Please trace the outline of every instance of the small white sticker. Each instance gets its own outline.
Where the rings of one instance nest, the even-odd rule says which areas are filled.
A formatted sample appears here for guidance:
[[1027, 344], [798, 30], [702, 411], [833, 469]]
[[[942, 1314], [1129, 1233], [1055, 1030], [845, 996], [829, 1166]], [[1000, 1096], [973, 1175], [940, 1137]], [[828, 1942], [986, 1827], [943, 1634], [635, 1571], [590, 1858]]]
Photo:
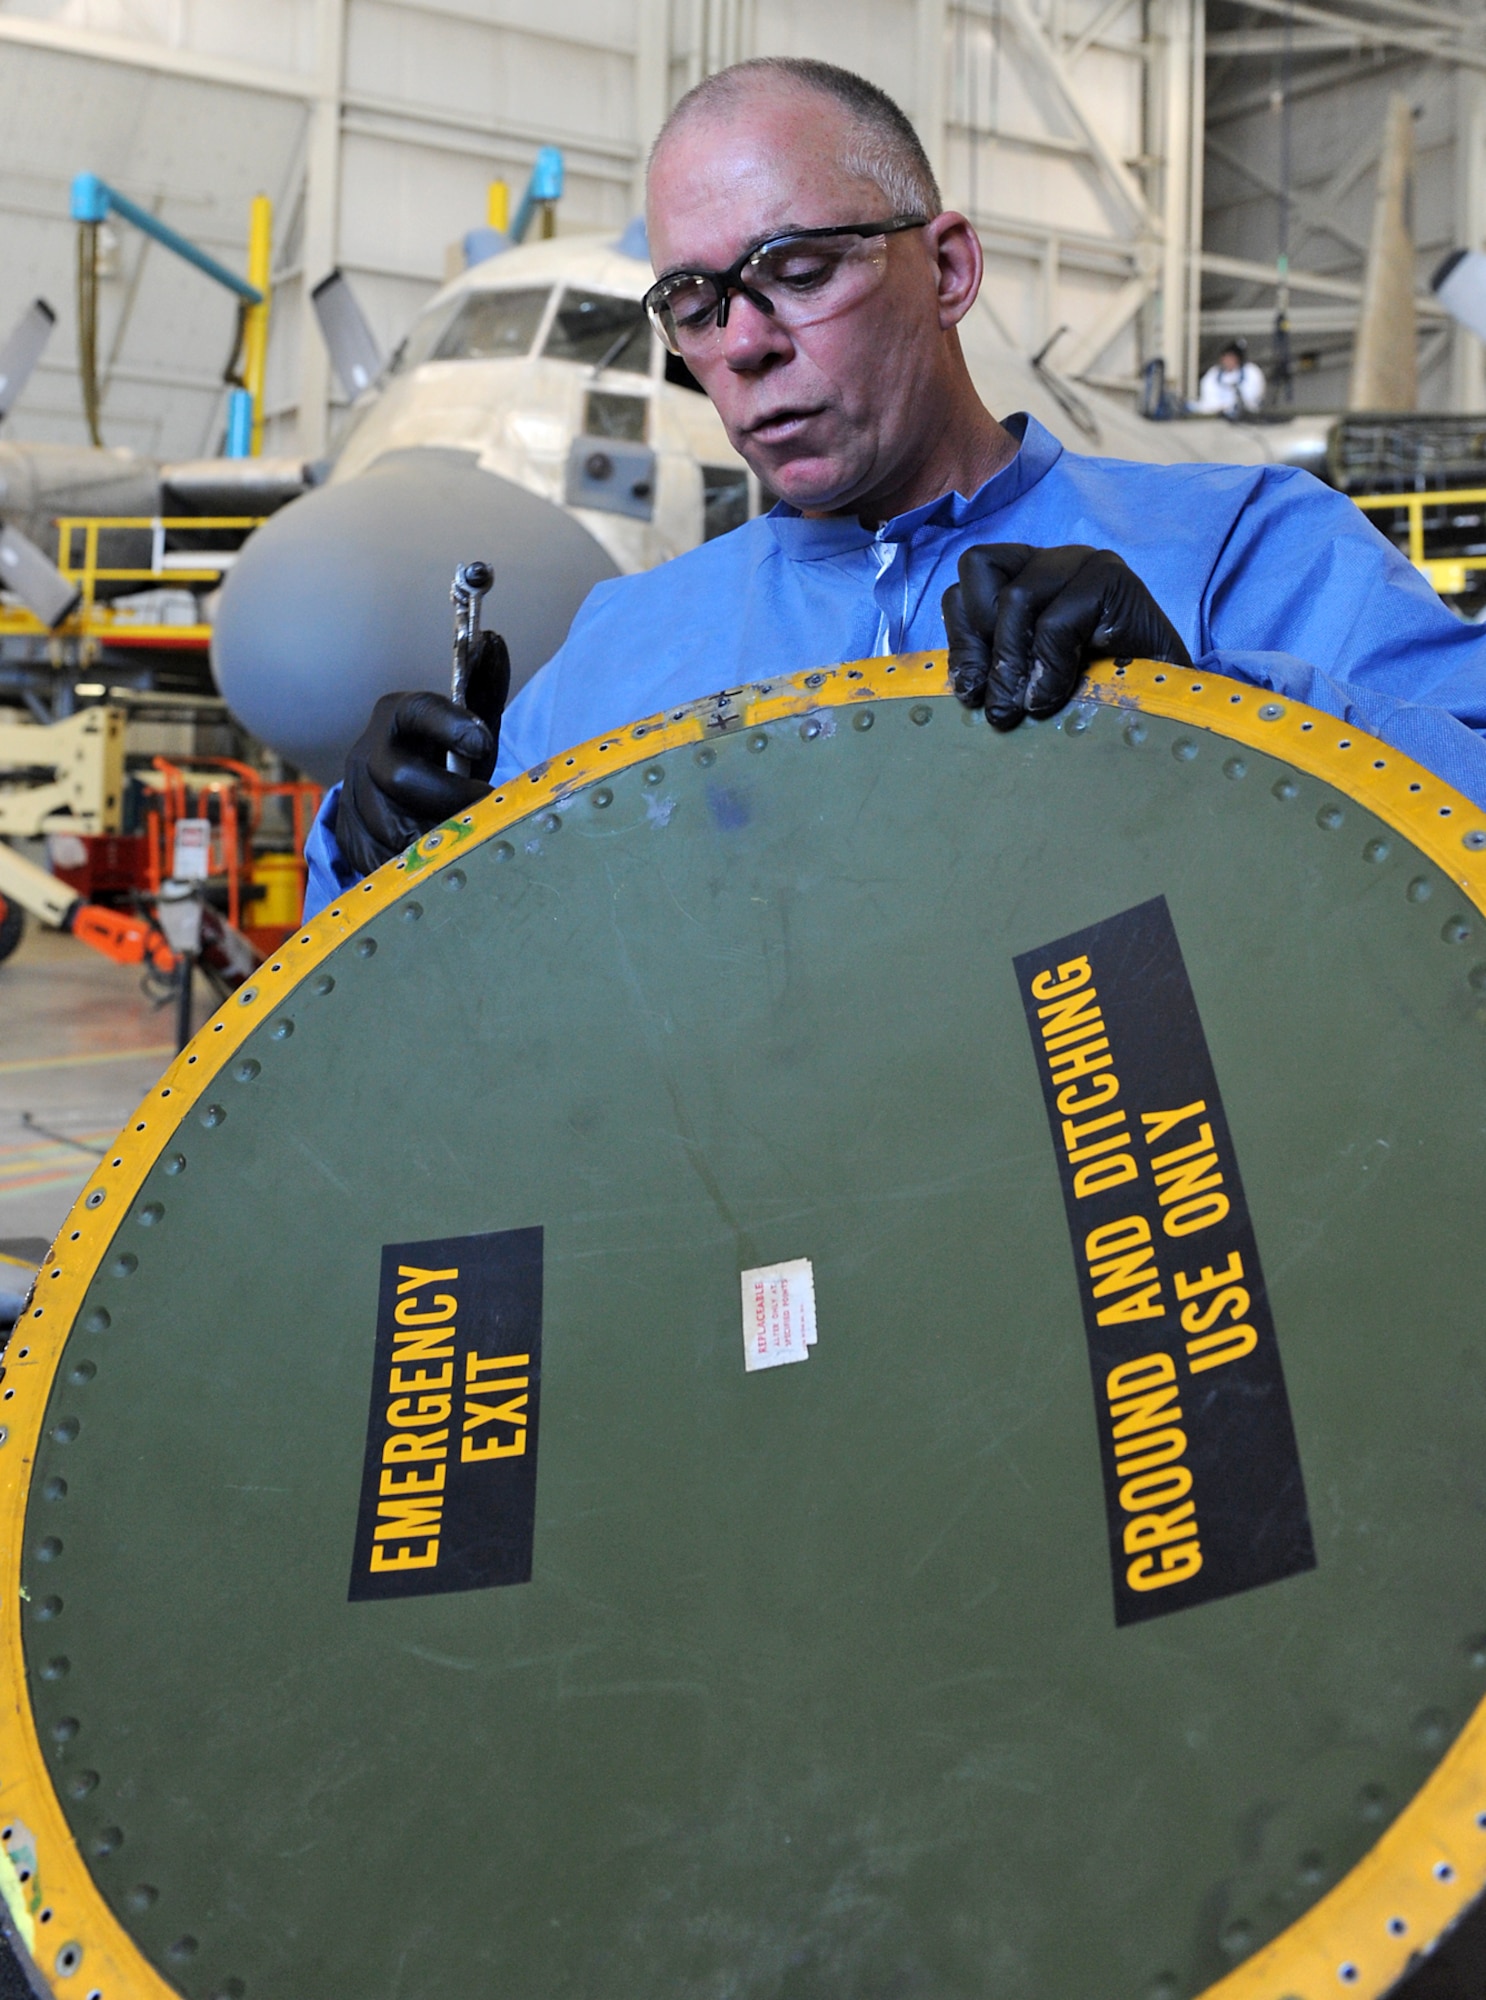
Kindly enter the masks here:
[[816, 1340], [816, 1315], [812, 1267], [809, 1259], [798, 1259], [742, 1272], [741, 1280], [745, 1369], [750, 1372], [808, 1359], [809, 1350]]

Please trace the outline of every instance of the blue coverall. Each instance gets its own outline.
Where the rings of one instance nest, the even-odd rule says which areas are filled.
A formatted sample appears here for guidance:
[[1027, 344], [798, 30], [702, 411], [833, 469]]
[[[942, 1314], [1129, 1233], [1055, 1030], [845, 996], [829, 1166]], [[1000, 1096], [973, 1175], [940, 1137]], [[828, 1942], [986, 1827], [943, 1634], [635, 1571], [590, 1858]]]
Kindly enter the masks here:
[[[1148, 465], [1072, 454], [1031, 416], [1008, 420], [1021, 445], [1016, 457], [969, 498], [953, 493], [871, 530], [850, 519], [806, 519], [786, 505], [651, 571], [598, 584], [583, 604], [561, 649], [512, 701], [502, 726], [496, 784], [578, 743], [722, 689], [862, 657], [944, 646], [941, 600], [964, 550], [978, 543], [1085, 544], [1114, 550], [1139, 574], [1184, 640], [1194, 664], [1302, 700], [1395, 744], [1486, 809], [1486, 632], [1452, 615], [1429, 585], [1348, 500], [1299, 470], [1202, 464]], [[356, 880], [334, 843], [337, 787], [327, 797], [307, 844], [309, 916]]]

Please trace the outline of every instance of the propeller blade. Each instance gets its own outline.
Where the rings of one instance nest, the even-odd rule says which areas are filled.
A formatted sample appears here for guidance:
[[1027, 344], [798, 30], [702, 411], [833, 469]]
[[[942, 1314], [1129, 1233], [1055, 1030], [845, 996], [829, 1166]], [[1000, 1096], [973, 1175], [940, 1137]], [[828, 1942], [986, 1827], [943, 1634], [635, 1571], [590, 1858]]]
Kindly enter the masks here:
[[334, 369], [348, 396], [355, 400], [379, 378], [386, 360], [345, 275], [337, 267], [311, 291], [311, 301]]
[[20, 318], [0, 354], [0, 422], [21, 394], [50, 337], [57, 315], [45, 300], [37, 298]]
[[12, 524], [0, 525], [0, 587], [12, 592], [49, 629], [56, 628], [80, 601], [80, 593], [75, 584], [62, 574], [44, 553]]

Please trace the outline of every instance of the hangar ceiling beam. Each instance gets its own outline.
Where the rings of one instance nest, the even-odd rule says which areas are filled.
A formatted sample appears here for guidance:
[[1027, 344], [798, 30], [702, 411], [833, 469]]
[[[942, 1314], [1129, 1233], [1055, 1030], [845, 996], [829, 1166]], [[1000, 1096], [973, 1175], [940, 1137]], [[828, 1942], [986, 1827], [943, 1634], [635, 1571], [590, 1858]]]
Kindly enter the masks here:
[[946, 87], [948, 10], [947, 0], [916, 0], [915, 13], [916, 58], [915, 69], [915, 125], [937, 181], [943, 187], [947, 170], [946, 149], [947, 94]]
[[1129, 7], [1132, 0], [1107, 0], [1107, 3], [1093, 19], [1068, 46], [1063, 61], [1070, 73], [1090, 47], [1099, 41]]
[[250, 65], [153, 42], [0, 12], [0, 46], [7, 43], [123, 65], [169, 76], [308, 101], [317, 95], [318, 85], [314, 76]]
[[1341, 32], [1361, 46], [1401, 48], [1440, 60], [1486, 70], [1486, 51], [1462, 38], [1465, 33], [1465, 22], [1458, 23], [1454, 35], [1390, 23], [1384, 18], [1373, 18], [1321, 9], [1299, 0], [1246, 0], [1260, 11]]
[[[1367, 248], [1365, 241], [1337, 220], [1335, 212], [1321, 199], [1311, 197], [1292, 188], [1289, 197], [1292, 215], [1302, 226], [1302, 232], [1325, 233], [1360, 257], [1365, 257]], [[1252, 161], [1209, 135], [1206, 148], [1212, 156], [1268, 197], [1277, 199], [1281, 192], [1279, 182], [1253, 165]], [[1359, 178], [1365, 169], [1365, 161], [1351, 178]]]

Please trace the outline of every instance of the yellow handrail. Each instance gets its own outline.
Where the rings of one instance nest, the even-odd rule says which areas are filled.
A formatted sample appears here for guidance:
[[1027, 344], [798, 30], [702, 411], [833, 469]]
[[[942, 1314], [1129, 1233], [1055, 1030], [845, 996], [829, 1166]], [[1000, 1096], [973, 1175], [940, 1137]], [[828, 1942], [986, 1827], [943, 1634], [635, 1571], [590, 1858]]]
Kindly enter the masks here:
[[1358, 508], [1367, 512], [1405, 508], [1408, 516], [1408, 559], [1442, 595], [1459, 595], [1466, 591], [1468, 570], [1486, 570], [1486, 555], [1427, 558], [1424, 551], [1424, 510], [1429, 507], [1476, 504], [1486, 510], [1486, 488], [1412, 491], [1351, 496]]
[[[189, 566], [165, 562], [164, 535], [174, 531], [252, 531], [266, 516], [236, 516], [130, 517], [84, 516], [58, 518], [58, 569], [79, 588], [82, 600], [80, 610], [85, 621], [94, 609], [97, 582], [180, 583], [209, 581], [222, 575], [236, 551], [223, 551], [229, 562], [213, 562], [211, 551], [188, 552], [201, 557], [201, 562]], [[126, 567], [99, 563], [99, 533], [110, 530], [150, 531], [153, 538], [152, 561], [149, 567]], [[81, 562], [74, 560], [74, 539], [81, 532], [83, 544]]]

